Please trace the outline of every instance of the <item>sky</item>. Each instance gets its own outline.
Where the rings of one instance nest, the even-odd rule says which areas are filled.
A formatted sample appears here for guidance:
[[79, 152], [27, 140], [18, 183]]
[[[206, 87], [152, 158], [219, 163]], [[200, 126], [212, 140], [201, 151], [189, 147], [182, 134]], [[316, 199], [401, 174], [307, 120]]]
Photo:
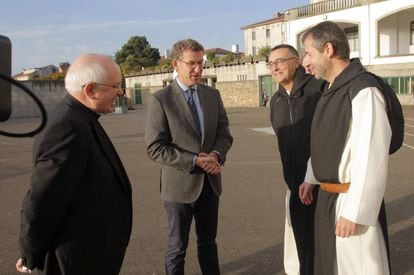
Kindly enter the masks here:
[[0, 0], [0, 35], [6, 36], [12, 41], [12, 73], [16, 74], [25, 68], [35, 68], [52, 64], [57, 66], [62, 62], [71, 62], [79, 55], [83, 53], [97, 53], [109, 55], [113, 55], [133, 36], [145, 36], [152, 47], [159, 49], [161, 55], [177, 41], [186, 38], [192, 38], [198, 40], [206, 49], [219, 47], [230, 50], [233, 44], [237, 44], [243, 52], [243, 32], [240, 28], [244, 26], [271, 18], [273, 13], [309, 4], [311, 0], [206, 0], [202, 1], [172, 0], [73, 0], [66, 1], [46, 0]]

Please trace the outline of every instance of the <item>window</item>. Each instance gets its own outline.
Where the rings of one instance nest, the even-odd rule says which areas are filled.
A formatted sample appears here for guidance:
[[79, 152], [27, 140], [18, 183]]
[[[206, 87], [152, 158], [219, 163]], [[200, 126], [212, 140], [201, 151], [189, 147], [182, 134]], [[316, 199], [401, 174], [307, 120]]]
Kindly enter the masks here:
[[252, 31], [252, 40], [256, 40], [256, 31]]
[[352, 52], [359, 51], [359, 41], [358, 28], [356, 25], [355, 27], [345, 28], [344, 31], [345, 31], [349, 44], [351, 53]]
[[414, 92], [414, 76], [403, 76], [401, 77], [387, 77], [383, 78], [385, 82], [389, 84], [397, 94], [413, 94]]
[[237, 80], [240, 81], [246, 81], [247, 79], [247, 75], [245, 74], [239, 74], [241, 75], [237, 75]]
[[266, 38], [270, 38], [270, 29], [266, 29]]
[[256, 54], [256, 47], [252, 47], [252, 55], [255, 56]]

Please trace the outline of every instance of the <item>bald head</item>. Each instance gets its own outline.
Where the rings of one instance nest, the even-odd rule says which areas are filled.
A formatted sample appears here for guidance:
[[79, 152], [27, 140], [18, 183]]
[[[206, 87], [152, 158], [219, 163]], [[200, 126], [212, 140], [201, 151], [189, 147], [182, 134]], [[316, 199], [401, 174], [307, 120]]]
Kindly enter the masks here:
[[75, 59], [69, 69], [66, 75], [65, 80], [65, 86], [68, 92], [72, 94], [80, 93], [82, 91], [82, 87], [89, 83], [105, 83], [108, 75], [115, 74], [120, 74], [120, 70], [119, 67], [113, 59], [109, 57], [104, 55], [94, 54], [84, 54]]
[[123, 94], [121, 87], [121, 72], [119, 67], [110, 57], [96, 54], [86, 54], [80, 56], [73, 62], [68, 71], [65, 80], [65, 86], [68, 92], [81, 103], [90, 109], [98, 113], [109, 113], [114, 111], [116, 97]]

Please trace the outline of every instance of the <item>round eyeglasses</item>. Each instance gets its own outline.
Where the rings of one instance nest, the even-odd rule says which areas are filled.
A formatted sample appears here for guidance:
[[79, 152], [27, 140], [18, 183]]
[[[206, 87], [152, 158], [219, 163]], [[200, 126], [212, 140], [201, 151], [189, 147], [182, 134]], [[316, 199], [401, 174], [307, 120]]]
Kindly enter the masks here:
[[267, 62], [266, 65], [267, 68], [270, 69], [274, 66], [278, 66], [277, 67], [281, 65], [284, 65], [287, 60], [295, 59], [298, 57], [290, 57], [288, 58], [279, 58], [272, 61]]

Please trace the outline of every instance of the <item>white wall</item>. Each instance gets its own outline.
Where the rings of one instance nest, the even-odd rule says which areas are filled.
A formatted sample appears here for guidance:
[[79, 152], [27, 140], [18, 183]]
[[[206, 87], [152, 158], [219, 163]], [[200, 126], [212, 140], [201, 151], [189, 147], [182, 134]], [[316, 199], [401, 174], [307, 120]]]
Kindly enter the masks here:
[[414, 8], [408, 10], [400, 12], [384, 18], [378, 22], [378, 26], [380, 39], [380, 48], [379, 55], [381, 56], [388, 55], [409, 54], [410, 32], [410, 24], [414, 19]]
[[[397, 16], [388, 18], [383, 22], [387, 21], [386, 28], [382, 29], [380, 24], [382, 36], [378, 36], [377, 27], [378, 21], [390, 15], [403, 10], [414, 7], [414, 0], [389, 0], [367, 5], [336, 11], [331, 13], [314, 16], [288, 21], [286, 27], [287, 31], [286, 35], [287, 39], [287, 43], [297, 46], [297, 35], [311, 27], [323, 21], [328, 20], [336, 22], [350, 23], [359, 25], [360, 51], [359, 55], [363, 65], [373, 65], [414, 62], [414, 55], [404, 56], [380, 57], [378, 54], [379, 49], [383, 52], [396, 52], [398, 50], [408, 53], [408, 47], [401, 44], [407, 45], [409, 34], [405, 35], [404, 26], [409, 26], [408, 21], [414, 20], [413, 11], [403, 12]], [[402, 31], [399, 35], [398, 41], [395, 28], [398, 25]], [[390, 41], [386, 45], [378, 46], [380, 39], [383, 43]], [[397, 49], [398, 43], [402, 45]]]
[[[375, 65], [401, 63], [410, 63], [414, 62], [414, 55], [392, 56], [380, 56], [380, 49], [382, 45], [377, 45], [380, 40], [377, 28], [382, 32], [381, 20], [390, 17], [399, 28], [400, 29], [400, 33], [390, 37], [390, 53], [394, 48], [394, 52], [400, 51], [400, 54], [408, 54], [409, 48], [402, 43], [408, 43], [409, 39], [408, 35], [403, 34], [408, 31], [408, 27], [404, 27], [407, 23], [410, 17], [414, 19], [414, 0], [389, 0], [370, 5], [369, 14], [369, 23], [370, 27], [373, 31], [370, 32], [370, 40], [373, 41], [372, 52], [370, 63], [370, 65]], [[398, 49], [397, 44], [401, 44]], [[397, 16], [397, 12], [401, 12]], [[396, 38], [398, 35], [398, 41]]]
[[410, 36], [410, 25], [411, 21], [414, 21], [414, 6], [411, 10], [404, 11], [399, 14], [399, 23], [398, 27], [400, 31], [399, 36], [399, 54], [408, 54], [409, 52]]
[[[260, 48], [267, 46], [273, 47], [278, 44], [283, 43], [285, 40], [284, 30], [285, 30], [284, 22], [275, 22], [277, 23], [272, 23], [254, 27], [243, 30], [244, 40], [245, 56], [253, 55], [252, 47], [256, 47], [256, 54], [258, 53]], [[270, 28], [270, 38], [266, 38], [266, 30]], [[252, 31], [256, 31], [256, 39], [252, 41]]]

